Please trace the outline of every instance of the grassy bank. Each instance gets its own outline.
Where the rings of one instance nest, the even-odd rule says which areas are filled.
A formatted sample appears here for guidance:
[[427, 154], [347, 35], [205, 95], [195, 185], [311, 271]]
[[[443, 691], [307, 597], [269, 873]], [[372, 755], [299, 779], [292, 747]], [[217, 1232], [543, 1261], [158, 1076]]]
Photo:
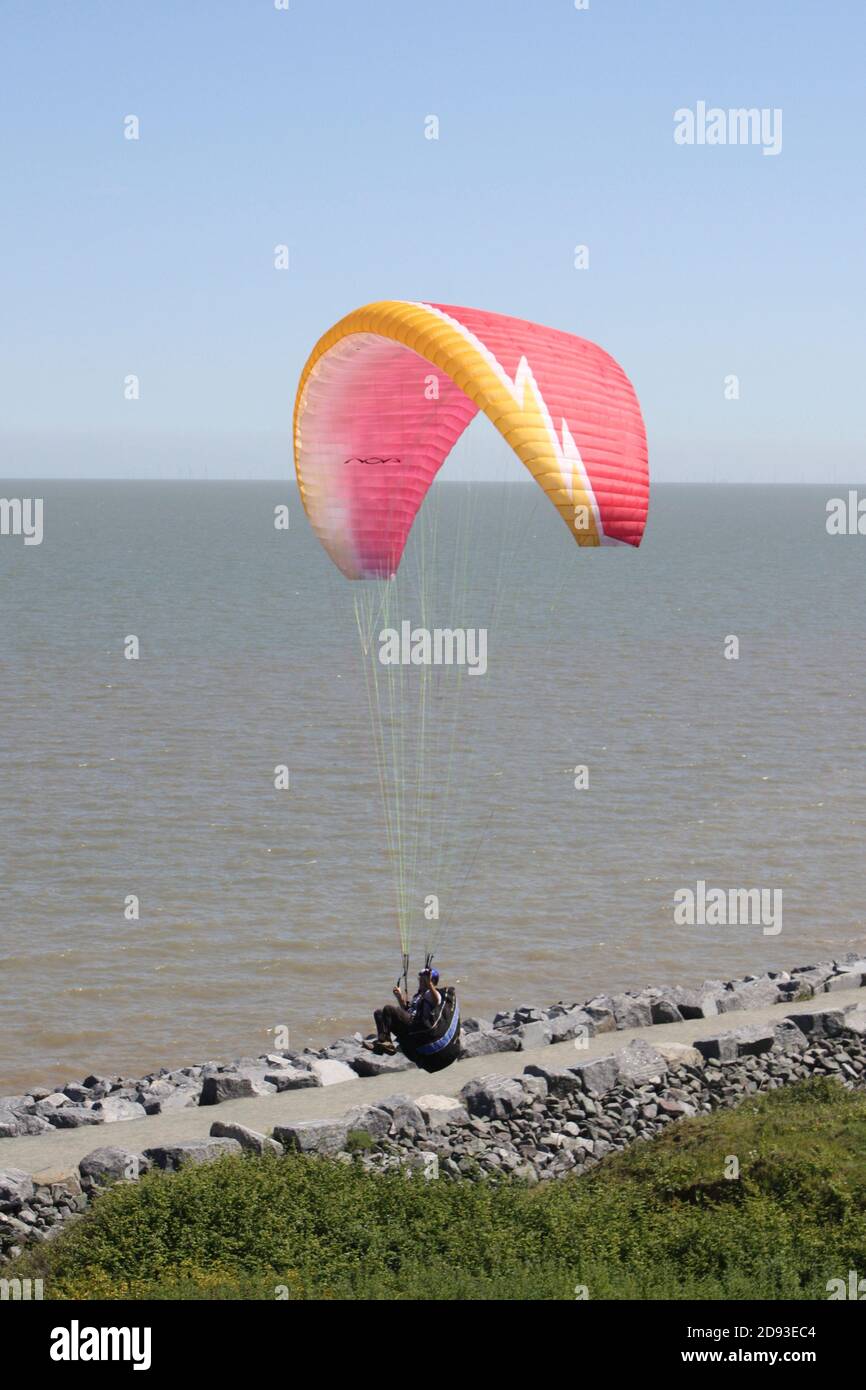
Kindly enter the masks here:
[[[827, 1298], [826, 1282], [856, 1268], [866, 1274], [866, 1098], [829, 1081], [812, 1081], [748, 1101], [736, 1110], [674, 1124], [659, 1138], [611, 1158], [587, 1176], [529, 1188], [365, 1174], [358, 1166], [292, 1156], [281, 1159], [228, 1158], [170, 1176], [157, 1173], [106, 1194], [56, 1243], [18, 1261], [14, 1273], [42, 1276], [47, 1298], [274, 1299], [277, 1285], [292, 1299], [572, 1299], [579, 1284], [594, 1298], [641, 1299], [670, 1298]], [[730, 1155], [739, 1159], [739, 1179], [724, 1177]]]

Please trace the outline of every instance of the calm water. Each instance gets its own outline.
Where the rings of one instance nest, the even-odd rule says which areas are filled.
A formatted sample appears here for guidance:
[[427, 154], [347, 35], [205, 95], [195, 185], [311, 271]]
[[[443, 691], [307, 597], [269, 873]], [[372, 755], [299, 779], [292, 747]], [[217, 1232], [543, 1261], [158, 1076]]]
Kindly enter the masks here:
[[[6, 483], [4, 494], [44, 496], [46, 537], [40, 548], [0, 537], [0, 690], [3, 750], [0, 801], [0, 1092], [100, 1072], [125, 1073], [265, 1050], [270, 1028], [286, 1024], [297, 1047], [367, 1024], [369, 1006], [388, 994], [400, 966], [393, 883], [350, 584], [334, 570], [309, 532], [294, 491], [280, 484]], [[489, 627], [489, 674], [465, 679], [457, 706], [453, 671], [436, 673], [425, 727], [441, 730], [406, 827], [418, 886], [440, 892], [444, 905], [438, 959], [473, 1013], [661, 981], [689, 981], [811, 961], [863, 943], [866, 754], [865, 539], [826, 536], [824, 501], [842, 489], [655, 488], [642, 550], [578, 551], [553, 510], [533, 487], [474, 486], [442, 487], [433, 618]], [[673, 926], [672, 894], [700, 877], [717, 886], [782, 888], [784, 931]], [[413, 552], [397, 599], [420, 621]], [[290, 532], [273, 529], [272, 508], [290, 501]], [[722, 659], [727, 633], [741, 638], [740, 661]], [[574, 765], [589, 765], [590, 789], [574, 790]], [[290, 790], [274, 790], [274, 766], [290, 767]], [[140, 660], [123, 659], [126, 634], [140, 638]], [[140, 920], [124, 920], [126, 895], [140, 897]]]

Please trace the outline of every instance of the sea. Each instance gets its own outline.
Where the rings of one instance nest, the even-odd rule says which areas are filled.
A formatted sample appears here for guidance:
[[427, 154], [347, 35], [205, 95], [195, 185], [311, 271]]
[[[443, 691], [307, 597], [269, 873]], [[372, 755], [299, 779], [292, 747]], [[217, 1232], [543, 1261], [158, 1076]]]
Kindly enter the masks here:
[[[312, 534], [293, 484], [274, 482], [5, 481], [3, 495], [43, 498], [42, 544], [0, 535], [0, 1094], [97, 1075], [134, 1077], [159, 1068], [318, 1045], [371, 1024], [371, 1009], [388, 1000], [409, 953], [410, 979], [431, 949], [443, 981], [456, 984], [465, 1015], [490, 1018], [499, 1008], [584, 1001], [596, 993], [786, 969], [862, 948], [866, 937], [866, 536], [827, 534], [826, 503], [845, 487], [655, 485], [642, 547], [581, 549], [535, 485], [443, 482], [430, 491], [395, 580], [347, 581]], [[484, 634], [486, 667], [382, 663], [383, 630], [403, 624]], [[772, 920], [683, 922], [676, 904], [701, 882], [709, 890], [761, 890], [779, 906]]]

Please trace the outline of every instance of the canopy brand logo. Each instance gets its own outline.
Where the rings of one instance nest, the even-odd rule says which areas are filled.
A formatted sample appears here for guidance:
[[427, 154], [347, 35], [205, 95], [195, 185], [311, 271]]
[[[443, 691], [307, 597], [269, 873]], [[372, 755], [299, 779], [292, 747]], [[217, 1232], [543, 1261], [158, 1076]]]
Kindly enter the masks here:
[[764, 155], [778, 155], [782, 148], [782, 108], [735, 108], [727, 109], [707, 106], [706, 101], [698, 100], [694, 111], [690, 108], [680, 108], [674, 112], [674, 142], [680, 145], [760, 145]]
[[782, 889], [731, 889], [707, 888], [705, 881], [699, 879], [695, 889], [679, 888], [674, 895], [674, 920], [676, 925], [761, 925], [765, 936], [776, 936], [782, 931]]
[[80, 1326], [78, 1320], [72, 1320], [70, 1327], [55, 1327], [51, 1333], [50, 1358], [55, 1361], [120, 1361], [133, 1362], [133, 1370], [148, 1370], [151, 1365], [151, 1329], [147, 1327], [106, 1327]]
[[0, 498], [0, 536], [24, 536], [24, 545], [40, 545], [43, 539], [43, 498]]
[[390, 455], [386, 456], [375, 455], [366, 457], [358, 456], [353, 456], [345, 460], [345, 464], [361, 464], [371, 466], [376, 466], [384, 464], [399, 464], [402, 460], [397, 456]]
[[467, 666], [468, 674], [483, 675], [487, 669], [487, 629], [444, 629], [412, 628], [410, 620], [403, 620], [399, 629], [387, 628], [379, 632], [379, 662], [383, 665], [406, 665]]

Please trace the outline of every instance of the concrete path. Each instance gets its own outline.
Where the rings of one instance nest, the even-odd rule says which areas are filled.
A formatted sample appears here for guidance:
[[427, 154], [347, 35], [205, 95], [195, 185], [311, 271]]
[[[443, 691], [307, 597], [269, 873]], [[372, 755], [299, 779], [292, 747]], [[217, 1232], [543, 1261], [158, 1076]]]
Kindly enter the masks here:
[[0, 1169], [17, 1168], [32, 1173], [48, 1168], [73, 1168], [88, 1153], [99, 1146], [117, 1145], [138, 1153], [150, 1146], [206, 1137], [214, 1120], [239, 1123], [260, 1132], [269, 1132], [274, 1126], [306, 1119], [336, 1118], [358, 1104], [371, 1104], [390, 1095], [457, 1094], [468, 1080], [483, 1075], [518, 1076], [528, 1064], [562, 1067], [619, 1051], [637, 1037], [652, 1043], [686, 1043], [750, 1024], [777, 1021], [793, 1013], [866, 1005], [866, 988], [820, 995], [813, 1000], [726, 1013], [716, 1017], [599, 1034], [578, 1050], [571, 1041], [519, 1052], [502, 1053], [458, 1062], [442, 1072], [432, 1075], [413, 1069], [383, 1077], [363, 1078], [330, 1086], [235, 1100], [131, 1121], [121, 1121], [30, 1137], [0, 1139]]

